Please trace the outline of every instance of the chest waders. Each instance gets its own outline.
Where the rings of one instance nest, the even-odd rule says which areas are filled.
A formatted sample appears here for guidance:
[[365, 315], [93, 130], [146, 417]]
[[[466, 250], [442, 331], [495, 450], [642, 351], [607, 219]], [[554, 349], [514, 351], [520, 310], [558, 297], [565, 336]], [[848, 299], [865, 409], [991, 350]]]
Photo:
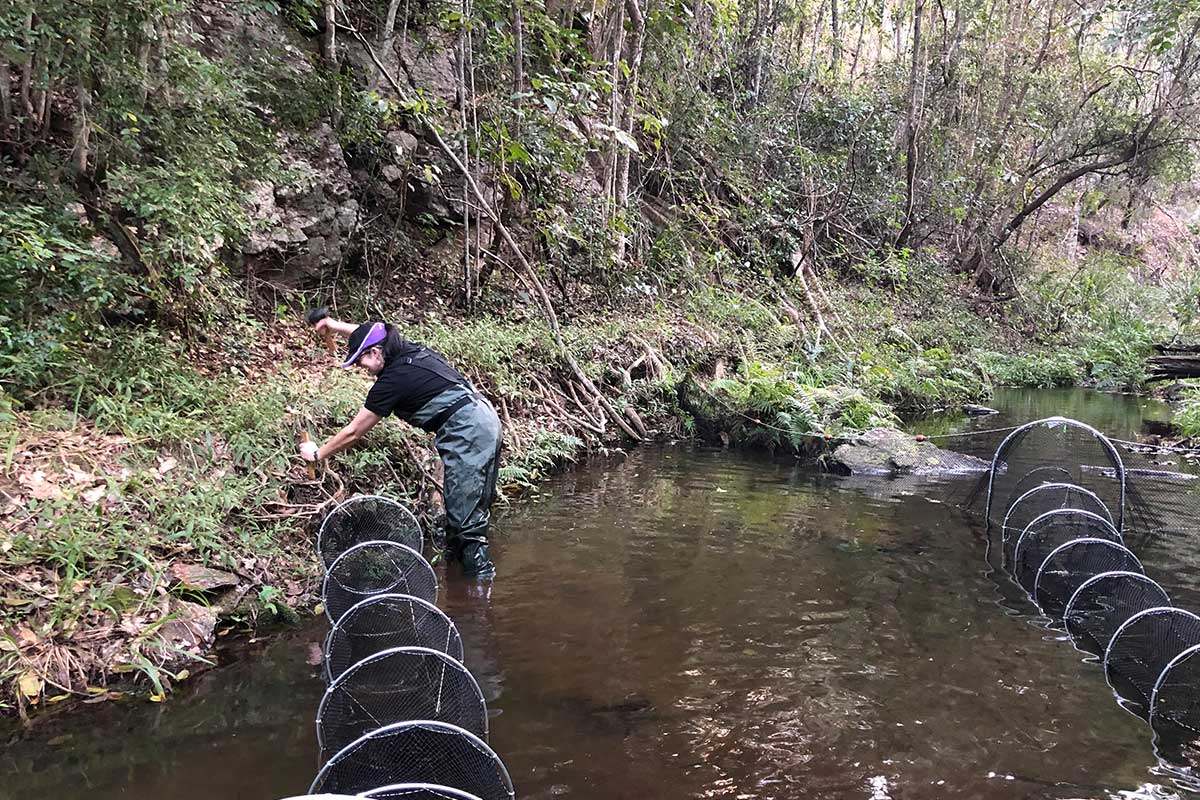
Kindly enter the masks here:
[[431, 372], [454, 384], [404, 419], [411, 424], [436, 434], [435, 443], [444, 467], [443, 495], [447, 518], [447, 558], [462, 561], [465, 574], [487, 576], [495, 572], [488, 553], [487, 540], [491, 505], [495, 498], [502, 434], [499, 417], [489, 401], [437, 354], [423, 348], [413, 355], [401, 357], [404, 364]]

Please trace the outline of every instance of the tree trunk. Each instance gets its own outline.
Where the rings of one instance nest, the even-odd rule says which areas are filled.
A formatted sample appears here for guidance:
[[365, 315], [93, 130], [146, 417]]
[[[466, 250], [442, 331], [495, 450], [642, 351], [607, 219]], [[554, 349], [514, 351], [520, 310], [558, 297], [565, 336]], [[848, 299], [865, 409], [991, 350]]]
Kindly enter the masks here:
[[73, 160], [75, 168], [81, 173], [87, 172], [89, 163], [90, 127], [89, 113], [91, 105], [91, 91], [86, 79], [87, 69], [81, 71], [76, 89], [77, 108], [73, 150]]
[[603, 171], [603, 181], [606, 195], [615, 212], [618, 207], [617, 176], [619, 171], [621, 143], [615, 135], [622, 121], [621, 111], [622, 103], [620, 64], [624, 47], [624, 4], [619, 3], [612, 5], [611, 39], [609, 43], [608, 61], [610, 85], [610, 103], [608, 124], [610, 128], [610, 144]]
[[334, 84], [333, 101], [331, 113], [331, 123], [335, 129], [339, 126], [342, 118], [342, 107], [341, 84], [337, 79], [338, 65], [336, 30], [336, 16], [338, 0], [325, 0], [323, 7], [324, 23], [324, 28], [321, 45], [322, 55], [335, 77]]
[[859, 8], [859, 14], [858, 29], [855, 47], [850, 68], [849, 77], [851, 83], [853, 83], [859, 61], [862, 48], [864, 44], [864, 38], [866, 18], [866, 0], [863, 0]]
[[524, 82], [523, 16], [521, 6], [522, 0], [511, 0], [512, 29], [514, 40], [513, 70], [512, 93], [523, 92]]
[[916, 191], [915, 187], [918, 163], [917, 132], [917, 110], [920, 94], [919, 88], [924, 79], [924, 72], [922, 68], [922, 22], [925, 0], [916, 0], [912, 28], [912, 53], [904, 135], [906, 158], [906, 199], [903, 225], [896, 238], [895, 247], [902, 248], [907, 245], [912, 230]]
[[397, 16], [401, 0], [389, 0], [385, 18], [384, 26], [380, 32], [379, 41], [379, 46], [384, 49], [389, 49], [392, 41]]
[[[628, 136], [632, 137], [637, 110], [640, 74], [645, 28], [645, 20], [637, 0], [625, 0], [626, 9], [632, 25], [630, 44], [629, 77], [625, 89], [621, 128]], [[621, 145], [617, 173], [616, 197], [618, 210], [623, 211], [627, 210], [629, 205], [629, 176], [632, 151], [628, 146]], [[624, 260], [627, 236], [623, 231], [618, 238], [618, 264]]]
[[838, 0], [830, 0], [831, 14], [830, 20], [831, 24], [832, 52], [830, 67], [830, 71], [835, 80], [838, 76], [842, 54], [842, 49], [840, 37], [840, 21]]
[[9, 129], [13, 120], [11, 90], [10, 82], [11, 78], [9, 64], [6, 58], [0, 56], [0, 138], [7, 138]]
[[37, 55], [34, 50], [34, 46], [32, 30], [34, 18], [33, 12], [29, 12], [25, 17], [23, 36], [23, 51], [27, 59], [22, 66], [18, 92], [19, 107], [20, 111], [24, 116], [27, 124], [32, 117], [34, 111], [31, 96], [31, 88], [34, 71], [37, 65]]

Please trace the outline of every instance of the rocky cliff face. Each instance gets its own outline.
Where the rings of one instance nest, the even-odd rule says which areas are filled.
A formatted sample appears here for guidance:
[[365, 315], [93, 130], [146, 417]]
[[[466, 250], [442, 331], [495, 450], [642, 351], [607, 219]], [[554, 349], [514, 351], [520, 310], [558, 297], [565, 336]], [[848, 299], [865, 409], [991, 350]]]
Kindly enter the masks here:
[[[381, 223], [393, 231], [398, 224], [418, 222], [427, 229], [451, 231], [461, 224], [463, 184], [450, 162], [416, 131], [398, 127], [385, 133], [382, 146], [371, 147], [369, 155], [347, 153], [333, 127], [323, 118], [305, 130], [294, 130], [280, 123], [277, 138], [281, 169], [277, 179], [252, 186], [247, 206], [254, 223], [250, 236], [233, 248], [248, 272], [273, 274], [288, 283], [308, 283], [353, 259], [363, 225]], [[293, 84], [311, 82], [321, 63], [317, 37], [306, 38], [287, 26], [279, 16], [263, 12], [251, 14], [215, 2], [202, 4], [193, 16], [191, 34], [196, 44], [211, 56], [252, 66], [269, 80]], [[443, 41], [441, 33], [414, 32], [378, 51], [387, 69], [407, 91], [420, 90], [452, 107], [457, 103], [451, 41]], [[338, 44], [342, 57], [380, 98], [395, 98], [395, 92], [355, 40], [344, 38]], [[498, 195], [484, 175], [480, 184], [493, 201]], [[483, 236], [490, 239], [490, 229], [484, 225]]]

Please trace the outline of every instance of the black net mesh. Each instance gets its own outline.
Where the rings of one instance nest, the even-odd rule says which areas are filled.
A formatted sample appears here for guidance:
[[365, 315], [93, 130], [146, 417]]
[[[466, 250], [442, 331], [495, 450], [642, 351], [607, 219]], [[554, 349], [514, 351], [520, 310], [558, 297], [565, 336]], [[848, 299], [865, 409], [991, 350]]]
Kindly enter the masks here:
[[515, 796], [507, 771], [498, 757], [481, 739], [458, 727], [435, 721], [412, 721], [395, 723], [373, 731], [347, 746], [326, 762], [309, 791], [361, 792], [392, 784], [416, 781], [434, 783], [461, 789], [486, 800], [508, 800]]
[[1129, 571], [1114, 571], [1099, 574], [1083, 582], [1070, 599], [1064, 612], [1064, 619], [1067, 631], [1078, 649], [1096, 656], [1103, 656], [1114, 633], [1130, 617], [1147, 609], [1171, 605], [1169, 597], [1159, 584], [1139, 572]]
[[1088, 512], [1105, 520], [1112, 526], [1113, 520], [1110, 511], [1093, 492], [1071, 483], [1044, 483], [1019, 494], [1007, 511], [1002, 524], [1003, 540], [1005, 544], [1005, 556], [1010, 557], [1017, 540], [1031, 523], [1049, 513], [1064, 510], [1078, 510]]
[[1156, 734], [1172, 744], [1200, 741], [1200, 644], [1185, 650], [1176, 656], [1161, 673], [1154, 688], [1151, 699], [1150, 722]]
[[1092, 513], [1072, 510], [1059, 510], [1042, 515], [1028, 525], [1015, 543], [1010, 564], [1011, 572], [1018, 583], [1033, 597], [1037, 573], [1046, 558], [1060, 546], [1075, 539], [1094, 538], [1120, 542], [1122, 537], [1104, 519]]
[[1121, 544], [1110, 539], [1092, 538], [1081, 538], [1066, 543], [1055, 550], [1047, 557], [1038, 572], [1035, 580], [1033, 597], [1035, 602], [1044, 614], [1054, 619], [1060, 619], [1070, 599], [1078, 588], [1089, 579], [1101, 573], [1116, 571], [1141, 572], [1143, 568], [1137, 558]]
[[1001, 526], [1009, 508], [1020, 495], [1029, 489], [1032, 475], [1056, 476], [1057, 482], [1072, 483], [1093, 493], [1113, 513], [1115, 526], [1120, 529], [1124, 495], [1123, 468], [1119, 456], [1109, 441], [1100, 433], [1089, 427], [1065, 418], [1057, 417], [1031, 423], [1011, 433], [997, 450], [994, 459], [995, 467], [989, 477], [985, 506], [989, 525]]
[[373, 798], [377, 800], [480, 800], [477, 796], [464, 791], [440, 785], [416, 783], [406, 783], [384, 787], [363, 793], [360, 797]]
[[486, 740], [487, 734], [487, 711], [481, 690], [474, 679], [461, 663], [438, 651], [425, 648], [395, 648], [378, 653], [357, 663], [341, 674], [326, 691], [318, 711], [317, 732], [322, 758], [327, 758], [366, 733], [387, 724], [409, 720], [433, 720], [454, 724]]
[[1164, 536], [1193, 536], [1200, 530], [1200, 479], [1197, 475], [1162, 469], [1160, 464], [1175, 465], [1180, 458], [1174, 454], [1164, 454], [1154, 458], [1142, 453], [1125, 451], [1122, 456], [1127, 465], [1127, 531], [1138, 534], [1147, 540]]
[[1070, 484], [1071, 473], [1063, 467], [1050, 465], [1039, 465], [1025, 473], [1014, 485], [1012, 491], [1012, 498], [1019, 498], [1029, 491], [1039, 486], [1052, 483], [1063, 483]]
[[1154, 686], [1166, 666], [1183, 651], [1200, 643], [1200, 618], [1190, 612], [1175, 608], [1161, 607], [1140, 612], [1125, 622], [1112, 637], [1104, 659], [1105, 676], [1111, 686], [1120, 697], [1147, 710]]
[[387, 541], [373, 541], [355, 545], [335, 559], [325, 577], [322, 592], [326, 614], [331, 622], [335, 622], [354, 605], [371, 596], [384, 593], [410, 595], [435, 603], [437, 599], [438, 585], [436, 575], [429, 564], [418, 552], [407, 546]]
[[318, 552], [327, 569], [340, 554], [356, 544], [368, 541], [393, 541], [410, 547], [418, 552], [422, 550], [422, 532], [416, 517], [401, 504], [384, 497], [369, 495], [349, 499], [335, 507], [324, 520], [318, 533], [317, 546]]
[[381, 651], [398, 647], [424, 647], [440, 651], [461, 662], [463, 655], [462, 640], [452, 621], [434, 605], [422, 599], [404, 595], [389, 595], [370, 597], [348, 610], [331, 629], [325, 644], [326, 679], [331, 683], [352, 666], [365, 658]]

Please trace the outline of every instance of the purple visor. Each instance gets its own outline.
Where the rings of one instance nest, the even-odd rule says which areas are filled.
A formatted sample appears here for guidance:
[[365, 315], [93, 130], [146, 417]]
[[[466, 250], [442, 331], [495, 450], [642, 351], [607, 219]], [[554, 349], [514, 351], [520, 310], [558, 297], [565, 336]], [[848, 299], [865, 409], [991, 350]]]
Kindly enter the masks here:
[[[365, 351], [385, 340], [387, 335], [384, 323], [380, 322], [375, 322], [371, 326], [362, 340], [341, 366], [348, 369], [353, 366]], [[353, 344], [353, 335], [351, 338], [351, 344]]]

